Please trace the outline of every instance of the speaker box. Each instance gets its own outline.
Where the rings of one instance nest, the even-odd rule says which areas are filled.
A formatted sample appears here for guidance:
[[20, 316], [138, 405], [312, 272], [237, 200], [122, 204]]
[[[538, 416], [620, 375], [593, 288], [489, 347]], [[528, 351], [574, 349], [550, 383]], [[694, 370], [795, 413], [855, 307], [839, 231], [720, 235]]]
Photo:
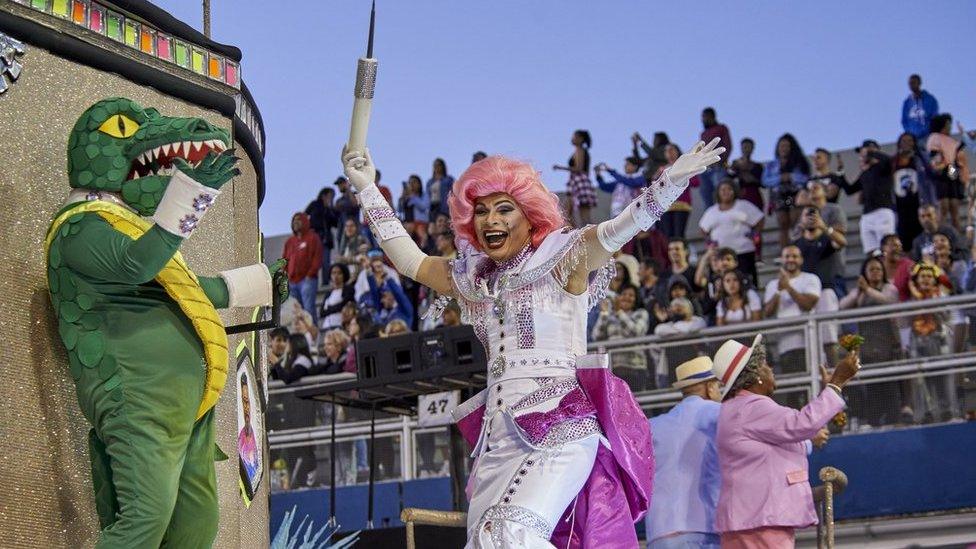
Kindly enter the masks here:
[[357, 341], [357, 361], [358, 379], [364, 379], [393, 376], [409, 373], [419, 368], [419, 354], [416, 348], [416, 334], [410, 333], [383, 338], [373, 338]]
[[404, 334], [386, 338], [377, 338], [361, 340], [357, 343], [357, 355], [358, 377], [364, 379], [393, 376], [420, 371], [437, 371], [475, 364], [486, 368], [487, 360], [484, 348], [475, 335], [472, 327], [468, 325], [455, 327], [441, 328], [424, 332]]

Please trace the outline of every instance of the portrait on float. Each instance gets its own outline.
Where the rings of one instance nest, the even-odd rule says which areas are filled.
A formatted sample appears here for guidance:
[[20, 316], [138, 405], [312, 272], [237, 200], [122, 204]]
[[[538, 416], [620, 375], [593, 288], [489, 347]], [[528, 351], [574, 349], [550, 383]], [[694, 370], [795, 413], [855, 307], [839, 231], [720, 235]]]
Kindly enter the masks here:
[[247, 507], [259, 488], [263, 472], [263, 458], [265, 439], [264, 427], [260, 411], [260, 392], [254, 376], [254, 370], [249, 351], [245, 349], [238, 357], [237, 380], [238, 391], [237, 398], [238, 434], [237, 438], [242, 496]]

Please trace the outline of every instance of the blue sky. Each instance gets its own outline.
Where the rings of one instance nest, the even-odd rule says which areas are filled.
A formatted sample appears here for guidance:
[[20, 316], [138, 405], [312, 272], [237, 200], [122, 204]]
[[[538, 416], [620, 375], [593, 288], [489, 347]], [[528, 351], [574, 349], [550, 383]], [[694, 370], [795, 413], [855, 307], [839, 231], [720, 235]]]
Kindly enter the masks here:
[[[551, 172], [552, 163], [564, 163], [571, 153], [570, 136], [575, 128], [587, 128], [593, 136], [592, 158], [618, 166], [629, 150], [629, 135], [637, 129], [648, 138], [660, 129], [685, 148], [698, 137], [702, 107], [713, 106], [736, 140], [747, 135], [756, 139], [759, 159], [770, 158], [777, 135], [792, 131], [806, 150], [848, 148], [868, 137], [891, 142], [900, 132], [900, 105], [907, 93], [907, 75], [917, 71], [942, 108], [970, 127], [976, 128], [976, 43], [971, 32], [976, 20], [976, 2], [957, 0], [926, 4], [905, 1], [701, 2], [506, 0], [378, 0], [376, 55], [380, 64], [368, 143], [385, 182], [398, 195], [401, 181], [414, 172], [427, 179], [434, 157], [444, 157], [453, 176], [462, 173], [475, 149], [511, 155], [533, 162], [554, 191], [565, 188], [565, 172]], [[289, 219], [340, 173], [339, 151], [348, 134], [356, 60], [365, 50], [369, 0], [289, 1], [213, 0], [213, 38], [243, 49], [243, 76], [261, 108], [267, 132], [267, 196], [261, 211], [262, 228], [268, 236], [288, 231]], [[201, 28], [199, 0], [160, 0], [156, 3], [197, 28]]]

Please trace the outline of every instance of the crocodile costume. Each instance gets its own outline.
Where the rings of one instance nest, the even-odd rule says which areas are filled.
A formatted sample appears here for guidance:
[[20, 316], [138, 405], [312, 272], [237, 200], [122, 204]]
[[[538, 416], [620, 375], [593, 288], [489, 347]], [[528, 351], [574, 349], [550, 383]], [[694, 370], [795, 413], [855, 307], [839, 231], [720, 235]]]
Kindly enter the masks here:
[[[228, 132], [198, 118], [172, 118], [121, 97], [98, 102], [84, 112], [71, 131], [68, 146], [68, 169], [71, 191], [64, 207], [55, 215], [45, 243], [48, 285], [82, 413], [92, 425], [89, 441], [96, 506], [102, 529], [97, 547], [210, 547], [217, 533], [218, 513], [214, 459], [222, 456], [214, 444], [214, 407], [227, 376], [228, 341], [216, 308], [270, 304], [272, 289], [287, 292], [286, 278], [278, 274], [283, 265], [254, 265], [220, 273], [220, 277], [197, 277], [187, 266], [178, 250], [216, 200], [222, 186], [238, 174]], [[152, 223], [139, 216], [152, 216]]]

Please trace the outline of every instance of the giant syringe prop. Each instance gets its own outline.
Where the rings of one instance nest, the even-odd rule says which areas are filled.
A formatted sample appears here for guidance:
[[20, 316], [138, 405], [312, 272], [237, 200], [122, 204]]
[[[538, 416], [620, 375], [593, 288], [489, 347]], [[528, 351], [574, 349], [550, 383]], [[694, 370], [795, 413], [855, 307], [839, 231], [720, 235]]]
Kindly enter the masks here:
[[375, 20], [375, 0], [374, 0], [371, 9], [369, 32], [366, 56], [358, 59], [356, 82], [354, 92], [354, 103], [347, 150], [352, 151], [364, 151], [366, 144], [366, 139], [371, 111], [371, 105], [374, 92], [376, 74], [378, 63], [377, 59], [373, 58], [373, 44]]

